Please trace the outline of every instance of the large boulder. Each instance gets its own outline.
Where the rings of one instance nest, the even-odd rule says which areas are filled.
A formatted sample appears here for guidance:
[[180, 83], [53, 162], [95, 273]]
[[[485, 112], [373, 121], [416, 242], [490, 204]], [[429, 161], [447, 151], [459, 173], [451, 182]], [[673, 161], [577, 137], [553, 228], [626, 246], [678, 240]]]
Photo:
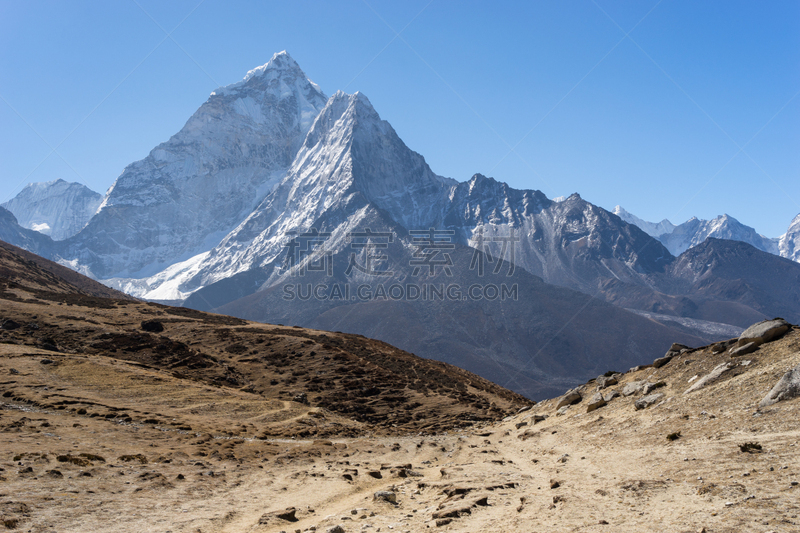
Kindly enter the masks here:
[[780, 318], [763, 321], [755, 324], [746, 329], [740, 336], [738, 340], [738, 346], [743, 346], [752, 342], [758, 345], [775, 340], [789, 330], [791, 326], [788, 322]]
[[800, 397], [800, 364], [784, 374], [778, 382], [769, 392], [760, 403], [760, 407], [764, 407], [772, 405], [778, 402], [795, 398]]
[[625, 396], [630, 396], [637, 393], [641, 391], [647, 382], [643, 380], [638, 381], [633, 381], [625, 385], [621, 393]]

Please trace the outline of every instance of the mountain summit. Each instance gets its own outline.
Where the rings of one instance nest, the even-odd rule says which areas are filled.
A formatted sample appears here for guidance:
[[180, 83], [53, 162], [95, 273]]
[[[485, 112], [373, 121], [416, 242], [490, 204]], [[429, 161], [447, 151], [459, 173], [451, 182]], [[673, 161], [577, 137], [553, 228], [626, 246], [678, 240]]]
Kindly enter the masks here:
[[286, 173], [315, 117], [322, 109], [327, 99], [316, 84], [309, 80], [286, 52], [275, 55], [267, 64], [250, 72], [241, 82], [216, 90], [177, 134], [151, 151], [146, 158], [128, 166], [108, 191], [98, 213], [83, 231], [71, 240], [62, 255], [76, 259], [98, 278], [147, 276], [210, 249], [249, 214]]

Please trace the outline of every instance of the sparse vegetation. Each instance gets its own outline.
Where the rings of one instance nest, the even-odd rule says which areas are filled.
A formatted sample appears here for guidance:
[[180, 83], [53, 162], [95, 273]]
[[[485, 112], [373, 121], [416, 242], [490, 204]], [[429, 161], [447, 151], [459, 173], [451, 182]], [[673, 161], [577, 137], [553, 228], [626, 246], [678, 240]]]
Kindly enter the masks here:
[[756, 442], [748, 442], [739, 445], [740, 451], [744, 453], [757, 453], [762, 451], [762, 445]]

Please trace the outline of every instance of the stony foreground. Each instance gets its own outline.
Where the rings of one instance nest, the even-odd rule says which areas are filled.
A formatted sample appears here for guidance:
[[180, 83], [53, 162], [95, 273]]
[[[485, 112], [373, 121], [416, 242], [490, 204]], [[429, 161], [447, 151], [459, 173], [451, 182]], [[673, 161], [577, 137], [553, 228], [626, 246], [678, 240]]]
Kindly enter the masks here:
[[[732, 356], [726, 344], [675, 352], [668, 362], [594, 380], [577, 391], [582, 399], [577, 404], [551, 399], [500, 422], [430, 434], [318, 439], [261, 438], [249, 429], [270, 418], [341, 416], [296, 402], [245, 401], [247, 392], [188, 381], [179, 390], [158, 370], [102, 356], [54, 354], [27, 346], [0, 344], [0, 386], [3, 390], [0, 439], [1, 511], [5, 528], [31, 532], [150, 531], [170, 532], [389, 531], [708, 531], [800, 531], [799, 399], [788, 399], [760, 409], [758, 404], [788, 370], [800, 364], [800, 331], [796, 327], [778, 339], [762, 344], [746, 356]], [[46, 392], [80, 399], [80, 408], [35, 407], [22, 396]], [[731, 368], [714, 381], [685, 395], [693, 385], [723, 364]], [[608, 403], [599, 407], [591, 400], [599, 386]], [[643, 408], [642, 398], [663, 394]], [[124, 404], [126, 415], [108, 408]]]

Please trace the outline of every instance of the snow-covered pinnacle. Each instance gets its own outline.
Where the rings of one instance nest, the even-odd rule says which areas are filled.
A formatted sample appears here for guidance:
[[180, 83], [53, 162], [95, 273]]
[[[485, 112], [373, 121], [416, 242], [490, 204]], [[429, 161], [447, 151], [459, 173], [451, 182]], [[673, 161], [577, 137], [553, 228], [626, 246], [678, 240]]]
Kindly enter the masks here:
[[284, 50], [273, 55], [269, 62], [263, 65], [249, 71], [244, 78], [242, 82], [247, 82], [251, 77], [263, 75], [268, 72], [276, 73], [280, 71], [295, 70], [301, 70], [299, 66], [293, 58]]
[[666, 219], [665, 219], [658, 223], [648, 222], [630, 213], [620, 206], [618, 204], [612, 212], [626, 222], [637, 226], [650, 236], [658, 238], [660, 235], [673, 232], [676, 226]]
[[303, 80], [310, 84], [317, 92], [323, 93], [318, 85], [309, 79], [301, 68], [297, 63], [286, 51], [275, 53], [270, 60], [265, 64], [248, 71], [242, 81], [217, 89], [211, 95], [228, 95], [237, 92], [253, 83], [258, 82], [266, 84], [275, 79], [289, 80], [296, 79]]

